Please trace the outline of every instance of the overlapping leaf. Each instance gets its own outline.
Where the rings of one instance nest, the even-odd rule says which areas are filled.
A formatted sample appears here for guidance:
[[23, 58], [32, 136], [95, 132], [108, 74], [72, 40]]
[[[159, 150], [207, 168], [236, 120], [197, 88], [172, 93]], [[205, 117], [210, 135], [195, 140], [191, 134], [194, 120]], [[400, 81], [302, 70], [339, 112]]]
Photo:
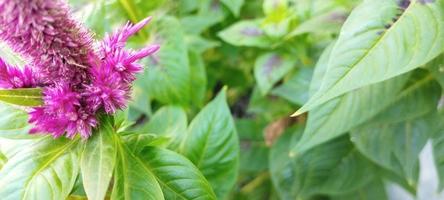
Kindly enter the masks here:
[[28, 131], [29, 131], [31, 127], [32, 126], [28, 124], [28, 115], [25, 111], [7, 104], [0, 103], [0, 137], [14, 138], [23, 137], [27, 137], [28, 135]]
[[230, 111], [226, 102], [226, 97], [225, 90], [224, 90], [199, 113], [191, 123], [188, 130], [188, 134], [182, 146], [182, 152], [189, 159], [199, 168], [210, 183], [219, 199], [223, 199], [231, 189], [235, 182], [237, 174], [239, 151], [239, 147], [237, 135], [234, 123]]
[[146, 133], [151, 133], [163, 136], [169, 138], [169, 147], [173, 149], [178, 148], [181, 141], [186, 136], [187, 126], [187, 117], [185, 112], [182, 108], [174, 106], [167, 106], [163, 107], [156, 112], [148, 123], [144, 127], [139, 130], [139, 132]]
[[342, 137], [328, 142], [302, 154], [290, 155], [291, 146], [299, 139], [302, 132], [302, 128], [298, 128], [293, 132], [289, 131], [280, 138], [278, 142], [274, 144], [270, 153], [269, 162], [272, 180], [279, 194], [282, 199], [306, 199], [317, 194], [341, 194], [351, 192], [362, 187], [371, 182], [374, 177], [368, 175], [373, 173], [373, 165], [362, 156], [353, 146], [347, 137]]
[[[430, 105], [418, 104], [407, 104], [417, 108], [416, 112], [419, 116], [412, 118], [412, 114], [406, 116], [394, 115], [390, 116], [391, 110], [376, 116], [374, 124], [370, 123], [353, 131], [352, 140], [357, 148], [366, 156], [382, 166], [401, 176], [406, 178], [410, 186], [416, 186], [418, 181], [419, 163], [419, 154], [430, 137], [434, 135], [442, 118], [432, 110], [430, 114], [421, 115], [424, 110], [430, 110], [423, 107], [428, 106], [434, 109], [434, 104]], [[412, 108], [409, 113], [416, 113]], [[385, 120], [379, 120], [385, 117]]]
[[345, 23], [337, 42], [334, 47], [327, 63], [328, 67], [320, 89], [295, 115], [308, 111], [330, 100], [343, 94], [362, 87], [389, 79], [412, 70], [426, 63], [441, 53], [444, 46], [444, 0], [426, 1], [407, 1], [408, 6], [402, 5], [403, 1], [389, 0], [367, 0], [355, 9]]
[[84, 189], [89, 199], [94, 200], [102, 200], [106, 195], [111, 179], [116, 161], [117, 151], [115, 140], [115, 132], [112, 123], [112, 118], [108, 117], [103, 117], [99, 128], [94, 132], [92, 137], [86, 142], [81, 159], [81, 171]]
[[23, 146], [19, 152], [9, 158], [7, 163], [5, 164], [0, 172], [0, 192], [1, 198], [6, 200], [27, 199], [54, 199], [52, 200], [66, 199], [73, 187], [79, 172], [79, 150], [77, 147], [78, 140], [59, 139], [55, 140], [48, 136], [30, 142], [27, 146]]
[[160, 186], [152, 172], [145, 167], [141, 160], [134, 155], [121, 141], [117, 141], [117, 160], [114, 172], [114, 181], [111, 196], [111, 200], [123, 199], [150, 199], [163, 200], [164, 196]]
[[157, 20], [158, 22], [155, 27], [154, 42], [161, 45], [161, 50], [151, 57], [150, 61], [148, 73], [146, 73], [147, 81], [146, 87], [151, 97], [163, 103], [168, 103], [184, 105], [189, 105], [191, 97], [190, 98], [191, 82], [190, 78], [191, 73], [188, 56], [187, 47], [184, 40], [184, 34], [180, 27], [178, 20], [172, 17], [164, 17], [161, 19]]
[[264, 95], [268, 93], [270, 89], [288, 73], [294, 66], [296, 62], [289, 56], [274, 52], [272, 53], [268, 53], [261, 56], [256, 60], [254, 73], [259, 88]]
[[41, 106], [43, 103], [42, 91], [41, 88], [24, 88], [22, 89], [0, 89], [0, 101], [1, 101], [12, 104], [22, 106], [29, 106], [33, 107], [37, 106]]
[[271, 39], [267, 36], [260, 26], [261, 20], [247, 20], [243, 21], [240, 21], [219, 33], [219, 35], [224, 41], [237, 46], [249, 46], [256, 47], [269, 48], [273, 43]]
[[146, 168], [151, 171], [160, 185], [164, 193], [165, 199], [179, 199], [183, 200], [196, 199], [217, 199], [210, 185], [198, 168], [194, 166], [191, 162], [181, 155], [169, 150], [152, 147], [146, 147], [140, 154], [140, 158]]

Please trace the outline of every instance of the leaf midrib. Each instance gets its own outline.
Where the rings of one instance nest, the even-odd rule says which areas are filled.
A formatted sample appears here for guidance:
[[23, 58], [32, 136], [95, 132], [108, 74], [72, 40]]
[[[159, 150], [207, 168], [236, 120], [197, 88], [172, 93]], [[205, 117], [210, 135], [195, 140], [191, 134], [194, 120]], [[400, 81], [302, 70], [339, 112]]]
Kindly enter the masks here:
[[65, 152], [65, 150], [69, 149], [73, 145], [77, 142], [77, 139], [73, 139], [75, 140], [72, 140], [68, 143], [63, 146], [56, 154], [56, 155], [47, 160], [44, 165], [39, 168], [36, 171], [32, 173], [31, 177], [27, 180], [25, 186], [24, 185], [25, 191], [22, 197], [22, 198], [26, 197], [28, 193], [28, 189], [30, 182], [32, 182], [37, 175], [44, 170], [51, 164], [54, 163], [52, 162], [62, 156]]
[[[405, 9], [401, 16], [393, 23], [391, 27], [382, 33], [381, 37], [378, 38], [370, 48], [370, 49], [365, 52], [359, 59], [348, 68], [347, 72], [343, 75], [328, 88], [327, 89], [323, 89], [321, 90], [326, 91], [334, 87], [346, 77], [352, 70], [357, 65], [371, 53], [378, 45], [379, 47], [380, 42], [387, 37], [388, 33], [395, 29], [398, 25], [401, 20], [405, 17], [407, 12], [415, 5], [416, 5], [416, 1], [412, 1], [409, 6]], [[326, 92], [323, 92], [323, 93], [319, 98], [325, 97]], [[330, 55], [328, 67], [330, 65], [332, 58]], [[336, 42], [335, 47], [339, 44], [337, 43]], [[316, 92], [319, 93], [319, 90]], [[329, 71], [327, 68], [327, 72]]]

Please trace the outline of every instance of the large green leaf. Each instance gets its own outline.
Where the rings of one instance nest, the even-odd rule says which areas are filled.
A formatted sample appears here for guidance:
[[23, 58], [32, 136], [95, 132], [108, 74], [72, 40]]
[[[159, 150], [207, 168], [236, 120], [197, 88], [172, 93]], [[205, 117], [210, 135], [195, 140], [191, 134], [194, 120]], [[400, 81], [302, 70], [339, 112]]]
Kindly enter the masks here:
[[52, 200], [66, 199], [70, 193], [78, 176], [79, 170], [79, 149], [77, 148], [78, 140], [70, 140], [62, 138], [56, 140], [49, 136], [34, 140], [27, 145], [21, 147], [19, 152], [9, 158], [7, 162], [0, 171], [0, 192], [1, 198], [6, 200], [27, 199], [54, 199]]
[[404, 9], [397, 0], [366, 0], [353, 11], [345, 23], [340, 35], [332, 51], [328, 64], [328, 68], [320, 89], [295, 115], [308, 111], [330, 100], [343, 94], [362, 87], [389, 79], [412, 70], [426, 63], [441, 53], [444, 46], [444, 0], [426, 1], [406, 1], [410, 4]]
[[234, 123], [230, 111], [226, 102], [226, 93], [224, 89], [220, 94], [201, 111], [190, 124], [186, 138], [182, 146], [182, 152], [187, 157], [198, 167], [210, 183], [219, 199], [223, 199], [231, 189], [236, 180], [237, 174], [239, 151], [239, 147], [237, 135]]
[[386, 200], [388, 199], [387, 194], [384, 183], [381, 181], [374, 181], [369, 184], [355, 191], [346, 194], [338, 195], [333, 196], [332, 200]]
[[[401, 116], [404, 120], [403, 121], [391, 120], [378, 121], [381, 116], [387, 115], [387, 113], [383, 113], [375, 117], [377, 121], [363, 126], [358, 128], [352, 132], [352, 140], [357, 148], [366, 156], [383, 167], [390, 170], [398, 175], [406, 178], [410, 186], [416, 186], [418, 177], [419, 163], [419, 154], [425, 145], [427, 141], [437, 130], [437, 124], [441, 123], [442, 118], [434, 112], [418, 117], [414, 118]], [[414, 104], [409, 106], [418, 107], [417, 112], [422, 112], [424, 105]], [[434, 104], [432, 104], [431, 107], [434, 108]]]
[[[407, 80], [408, 75], [404, 75], [399, 77], [359, 89], [330, 101], [315, 109], [309, 114], [309, 118], [307, 123], [307, 127], [301, 140], [293, 150], [296, 152], [304, 151], [322, 143], [344, 134], [353, 128], [369, 120], [376, 115], [384, 110], [393, 109], [392, 115], [403, 114], [401, 115], [410, 114], [406, 103], [399, 104], [403, 102], [408, 102], [420, 105], [430, 105], [435, 103], [439, 97], [440, 90], [438, 86], [429, 75], [424, 76], [417, 78], [413, 78], [413, 83], [404, 88], [403, 87]], [[430, 111], [430, 107], [422, 112]]]
[[15, 105], [24, 106], [33, 106], [31, 107], [39, 106], [43, 104], [42, 90], [39, 88], [24, 88], [22, 89], [1, 89], [0, 92], [0, 101], [1, 101]]
[[165, 199], [161, 188], [155, 177], [152, 173], [144, 164], [139, 158], [135, 156], [127, 146], [119, 140], [117, 138], [117, 160], [114, 172], [114, 182], [111, 197], [112, 200], [123, 199], [121, 200], [132, 199], [150, 199], [160, 200]]
[[28, 133], [31, 127], [28, 123], [28, 115], [25, 111], [7, 104], [0, 103], [0, 137], [14, 138], [29, 137]]
[[271, 53], [267, 53], [256, 59], [254, 72], [256, 80], [260, 90], [261, 90], [262, 94], [267, 94], [269, 90], [289, 72], [295, 65], [295, 61], [290, 57], [292, 56], [284, 55], [275, 52]]
[[[418, 71], [411, 79], [411, 83], [406, 87], [404, 87], [408, 80], [410, 74], [403, 75], [378, 83], [361, 88], [335, 98], [314, 109], [310, 113], [304, 135], [299, 143], [293, 149], [294, 152], [302, 152], [322, 143], [344, 134], [351, 129], [363, 123], [393, 105], [397, 104], [401, 101], [417, 101], [427, 105], [434, 102], [439, 94], [439, 88], [430, 75], [423, 71]], [[310, 94], [316, 93], [320, 86], [319, 81], [323, 75], [325, 76], [326, 67], [325, 63], [330, 52], [330, 48], [325, 51], [317, 65], [311, 85]], [[406, 112], [407, 110], [403, 111], [400, 108], [400, 112]]]
[[184, 200], [195, 199], [217, 199], [209, 183], [198, 169], [187, 159], [181, 155], [169, 150], [162, 149], [154, 147], [146, 147], [140, 154], [140, 158], [147, 169], [151, 171], [162, 188], [166, 200], [167, 199], [180, 199]]
[[309, 199], [311, 196], [319, 194], [341, 194], [351, 192], [364, 186], [375, 178], [368, 175], [374, 173], [372, 163], [367, 160], [355, 149], [347, 136], [342, 137], [316, 147], [302, 154], [291, 155], [290, 151], [292, 144], [298, 140], [302, 132], [302, 128], [298, 127], [295, 132], [291, 129], [284, 134], [273, 146], [270, 152], [269, 162], [271, 177], [281, 199]]
[[157, 20], [154, 31], [154, 42], [161, 46], [160, 50], [150, 58], [149, 67], [145, 76], [147, 76], [147, 82], [146, 86], [151, 97], [163, 103], [170, 104], [190, 105], [191, 78], [191, 73], [188, 56], [187, 49], [185, 42], [184, 34], [180, 27], [180, 23], [175, 18], [167, 16]]
[[245, 21], [240, 21], [219, 33], [219, 35], [224, 41], [233, 45], [240, 46], [247, 46], [267, 48], [271, 47], [272, 43], [271, 39], [267, 37], [265, 33], [260, 26], [261, 20], [243, 20]]
[[185, 136], [187, 129], [187, 117], [185, 112], [182, 108], [175, 106], [167, 106], [163, 107], [157, 111], [146, 125], [139, 130], [139, 132], [147, 133], [151, 133], [163, 136], [170, 138], [169, 147], [173, 149], [177, 148]]
[[108, 117], [102, 117], [100, 121], [100, 127], [94, 131], [93, 136], [87, 140], [82, 154], [81, 163], [81, 171], [84, 189], [89, 199], [94, 200], [101, 200], [105, 198], [111, 179], [116, 161], [116, 157], [117, 153], [116, 148], [116, 143], [114, 139], [115, 131], [112, 123], [112, 118]]

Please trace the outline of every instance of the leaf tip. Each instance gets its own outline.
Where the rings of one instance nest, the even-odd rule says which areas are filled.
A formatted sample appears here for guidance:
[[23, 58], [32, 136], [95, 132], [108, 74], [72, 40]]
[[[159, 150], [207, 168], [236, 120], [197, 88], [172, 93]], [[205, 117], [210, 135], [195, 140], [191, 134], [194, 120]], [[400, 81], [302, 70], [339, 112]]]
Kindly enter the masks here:
[[300, 109], [293, 113], [290, 117], [296, 117], [306, 112], [306, 111], [301, 108], [302, 109]]

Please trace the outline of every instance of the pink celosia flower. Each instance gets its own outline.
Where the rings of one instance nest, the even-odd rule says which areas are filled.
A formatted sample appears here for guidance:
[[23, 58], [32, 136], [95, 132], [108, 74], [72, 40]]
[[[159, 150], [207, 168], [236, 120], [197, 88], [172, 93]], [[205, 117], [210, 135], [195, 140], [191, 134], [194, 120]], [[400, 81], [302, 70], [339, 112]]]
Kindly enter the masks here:
[[0, 38], [4, 40], [16, 51], [29, 59], [32, 70], [28, 67], [22, 70], [11, 67], [4, 62], [0, 60], [0, 87], [7, 88], [36, 87], [34, 86], [44, 87], [44, 105], [33, 109], [30, 113], [30, 122], [36, 125], [30, 133], [50, 133], [55, 137], [66, 136], [72, 139], [78, 133], [84, 138], [88, 138], [97, 124], [96, 116], [101, 112], [113, 114], [119, 109], [125, 108], [130, 95], [131, 84], [135, 79], [136, 73], [141, 72], [143, 68], [137, 61], [156, 52], [160, 47], [156, 45], [149, 46], [138, 51], [126, 50], [125, 45], [129, 37], [133, 35], [141, 29], [149, 22], [150, 18], [145, 19], [134, 25], [127, 24], [115, 34], [107, 35], [97, 50], [93, 49], [92, 40], [89, 32], [70, 18], [68, 8], [61, 0], [2, 0], [0, 4]]
[[9, 89], [16, 88], [29, 88], [36, 87], [37, 83], [32, 70], [29, 66], [26, 66], [22, 69], [15, 67], [9, 65], [0, 58], [0, 87]]
[[88, 55], [93, 51], [92, 47], [93, 41], [90, 33], [76, 22], [71, 19], [68, 7], [63, 1], [55, 0], [2, 0], [0, 3], [0, 38], [7, 42], [14, 50], [29, 59], [34, 67], [41, 77], [43, 82], [49, 84], [63, 80], [68, 82], [77, 84], [82, 83], [87, 80]]
[[31, 133], [50, 132], [55, 137], [59, 137], [65, 133], [67, 137], [72, 138], [79, 132], [82, 137], [86, 138], [90, 136], [92, 127], [96, 126], [97, 122], [93, 114], [84, 110], [81, 104], [81, 96], [72, 90], [69, 85], [61, 83], [63, 84], [57, 84], [53, 87], [44, 89], [44, 100], [45, 106], [37, 108], [30, 112], [30, 122], [36, 124], [37, 126], [31, 130]]
[[87, 104], [90, 105], [91, 110], [95, 112], [101, 107], [103, 107], [106, 113], [111, 114], [115, 113], [116, 110], [125, 108], [126, 104], [126, 100], [129, 99], [129, 93], [130, 89], [128, 84], [122, 84], [122, 80], [118, 73], [114, 72], [111, 67], [107, 66], [102, 67], [95, 67], [90, 71], [93, 76], [93, 80], [92, 84], [86, 86], [85, 95]]

